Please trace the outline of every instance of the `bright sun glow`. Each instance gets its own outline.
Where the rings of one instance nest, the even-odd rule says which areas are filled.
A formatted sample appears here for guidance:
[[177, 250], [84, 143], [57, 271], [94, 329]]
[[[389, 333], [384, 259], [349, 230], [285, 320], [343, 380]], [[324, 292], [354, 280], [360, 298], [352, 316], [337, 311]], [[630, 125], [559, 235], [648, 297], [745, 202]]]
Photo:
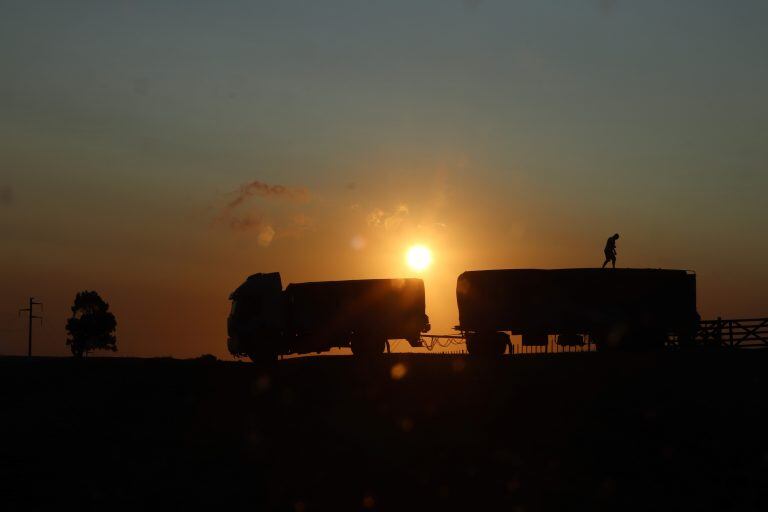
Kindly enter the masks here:
[[432, 261], [432, 254], [429, 248], [422, 245], [417, 245], [409, 248], [406, 255], [406, 261], [411, 268], [416, 271], [423, 271], [431, 265]]

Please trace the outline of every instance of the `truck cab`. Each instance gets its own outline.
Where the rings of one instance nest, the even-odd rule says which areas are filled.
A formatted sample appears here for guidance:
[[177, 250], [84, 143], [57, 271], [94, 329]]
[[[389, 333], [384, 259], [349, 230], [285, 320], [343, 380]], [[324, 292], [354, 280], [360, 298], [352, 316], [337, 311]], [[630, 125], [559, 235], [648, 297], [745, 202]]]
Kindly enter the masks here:
[[233, 355], [248, 356], [254, 358], [261, 358], [266, 354], [274, 354], [286, 327], [285, 300], [280, 274], [276, 273], [260, 273], [252, 275], [229, 296], [232, 303], [227, 323], [228, 333], [228, 349]]

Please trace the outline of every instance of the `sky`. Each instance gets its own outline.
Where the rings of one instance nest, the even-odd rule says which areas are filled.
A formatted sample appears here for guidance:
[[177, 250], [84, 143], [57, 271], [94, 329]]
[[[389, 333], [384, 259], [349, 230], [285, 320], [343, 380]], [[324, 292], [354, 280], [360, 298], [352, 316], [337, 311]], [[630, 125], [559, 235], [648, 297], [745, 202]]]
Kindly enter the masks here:
[[[42, 355], [66, 355], [64, 324], [77, 291], [97, 290], [117, 314], [120, 355], [193, 357], [207, 352], [225, 358], [228, 294], [251, 273], [280, 271], [284, 286], [291, 282], [408, 276], [424, 278], [433, 332], [449, 333], [456, 322], [455, 277], [469, 269], [599, 267], [606, 238], [619, 231], [618, 266], [692, 269], [698, 273], [698, 308], [704, 318], [768, 315], [768, 238], [766, 234], [768, 175], [768, 3], [761, 0], [480, 0], [68, 1], [0, 1], [0, 354], [26, 353], [25, 323], [17, 314], [31, 295], [44, 302], [43, 325], [36, 325], [35, 352]], [[434, 263], [420, 274], [406, 266], [404, 253], [414, 243], [431, 247]]]

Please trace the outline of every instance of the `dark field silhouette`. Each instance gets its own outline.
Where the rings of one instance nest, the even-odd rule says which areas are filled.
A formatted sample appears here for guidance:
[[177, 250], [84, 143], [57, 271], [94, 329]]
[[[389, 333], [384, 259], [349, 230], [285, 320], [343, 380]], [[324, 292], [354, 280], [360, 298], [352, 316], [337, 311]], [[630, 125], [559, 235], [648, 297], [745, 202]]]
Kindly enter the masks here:
[[768, 404], [768, 351], [651, 352], [647, 353], [588, 353], [478, 360], [455, 356], [392, 355], [371, 361], [337, 356], [287, 360], [269, 368], [214, 360], [128, 359], [0, 359], [0, 392], [2, 399], [0, 487], [4, 510], [36, 509], [133, 510], [150, 507], [268, 510], [591, 510], [658, 509], [765, 510], [768, 502]]

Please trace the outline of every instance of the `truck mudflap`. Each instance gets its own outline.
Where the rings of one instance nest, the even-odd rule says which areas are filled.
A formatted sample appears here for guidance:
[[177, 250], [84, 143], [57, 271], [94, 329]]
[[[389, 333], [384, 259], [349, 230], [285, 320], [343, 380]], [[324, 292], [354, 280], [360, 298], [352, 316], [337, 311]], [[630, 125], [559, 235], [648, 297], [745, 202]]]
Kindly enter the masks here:
[[420, 336], [419, 337], [413, 338], [408, 338], [407, 340], [410, 346], [414, 348], [419, 348], [424, 346]]
[[[420, 333], [419, 333], [406, 339], [411, 347], [416, 348], [425, 347], [421, 337]], [[431, 330], [431, 325], [429, 321], [429, 317], [426, 315], [424, 315], [424, 324], [421, 329], [421, 333], [427, 333]]]

